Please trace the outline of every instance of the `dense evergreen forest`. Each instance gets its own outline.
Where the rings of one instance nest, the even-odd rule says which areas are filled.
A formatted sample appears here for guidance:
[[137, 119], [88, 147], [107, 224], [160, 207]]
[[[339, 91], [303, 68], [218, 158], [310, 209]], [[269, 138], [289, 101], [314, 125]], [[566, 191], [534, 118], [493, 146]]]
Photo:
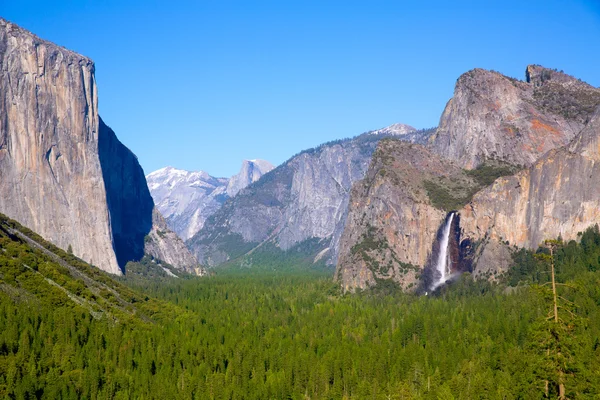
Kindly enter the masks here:
[[[476, 281], [468, 274], [432, 296], [403, 295], [394, 285], [355, 294], [341, 294], [330, 274], [313, 270], [245, 273], [233, 271], [204, 278], [169, 278], [158, 269], [153, 273], [150, 260], [128, 266], [129, 275], [118, 282], [5, 218], [0, 218], [0, 398], [19, 399], [93, 398], [116, 399], [520, 399], [558, 398], [559, 384], [563, 384], [568, 398], [600, 398], [600, 234], [597, 227], [590, 228], [575, 242], [553, 244], [551, 257], [545, 247], [536, 252], [516, 251], [513, 268], [495, 283]], [[556, 269], [558, 322], [553, 319], [553, 300], [549, 272], [553, 263]]]

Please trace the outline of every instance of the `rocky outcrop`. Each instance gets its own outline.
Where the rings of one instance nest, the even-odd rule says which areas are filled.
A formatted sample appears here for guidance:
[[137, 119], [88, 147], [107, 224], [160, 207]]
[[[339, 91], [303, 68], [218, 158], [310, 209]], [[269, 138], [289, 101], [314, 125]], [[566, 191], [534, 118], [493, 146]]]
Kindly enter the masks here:
[[0, 211], [38, 233], [64, 250], [70, 246], [77, 256], [107, 271], [117, 274], [121, 272], [114, 252], [107, 197], [99, 156], [99, 124], [97, 92], [93, 62], [87, 58], [42, 40], [11, 23], [0, 19]]
[[[381, 280], [392, 280], [405, 289], [416, 289], [433, 252], [440, 229], [446, 218], [447, 212], [434, 205], [430, 185], [450, 185], [457, 191], [464, 190], [466, 194], [471, 188], [476, 186], [476, 182], [454, 163], [443, 159], [421, 145], [386, 139], [379, 144], [365, 178], [353, 185], [349, 211], [341, 241], [339, 257], [335, 276], [345, 290], [364, 289], [375, 285]], [[457, 197], [465, 196], [457, 193]]]
[[[600, 223], [600, 150], [600, 108], [584, 130], [568, 145], [550, 152], [529, 168], [513, 176], [497, 179], [493, 185], [479, 192], [461, 212], [462, 218], [462, 236], [480, 243], [478, 253], [494, 255], [500, 252], [506, 253], [506, 247], [513, 246], [535, 249], [546, 239], [555, 239], [560, 236], [565, 240], [577, 239], [577, 235], [593, 224]], [[488, 258], [477, 262], [476, 272], [503, 271], [509, 266], [505, 261], [506, 257], [483, 256]]]
[[87, 58], [45, 41], [0, 18], [0, 211], [38, 233], [58, 246], [66, 249], [70, 247], [75, 255], [111, 273], [120, 274], [127, 261], [139, 259], [144, 255], [144, 238], [152, 229], [154, 204], [148, 190], [142, 169], [133, 153], [119, 142], [114, 133], [99, 117], [93, 62]]
[[152, 214], [153, 218], [151, 230], [145, 238], [145, 252], [155, 258], [163, 261], [173, 266], [178, 269], [191, 274], [202, 276], [206, 274], [206, 270], [198, 264], [197, 260], [191, 253], [179, 236], [169, 229], [165, 220], [158, 210], [154, 209]]
[[193, 172], [168, 167], [152, 172], [146, 177], [151, 194], [159, 210], [165, 218], [169, 227], [185, 240], [189, 239], [203, 227], [207, 218], [218, 210], [227, 199], [233, 196], [250, 184], [256, 181], [263, 175], [274, 168], [269, 162], [262, 160], [245, 160], [238, 174], [230, 178], [216, 178], [203, 171]]
[[[317, 148], [304, 151], [273, 170], [226, 202], [221, 209], [208, 219], [203, 229], [186, 243], [203, 263], [214, 266], [243, 255], [269, 241], [280, 251], [287, 251], [300, 244], [310, 242], [310, 254], [317, 260], [324, 260], [332, 266], [336, 262], [340, 239], [346, 216], [351, 185], [364, 176], [378, 140], [391, 135], [366, 133], [353, 139], [342, 140], [325, 144]], [[432, 131], [421, 131], [419, 138], [429, 135]]]
[[230, 178], [229, 182], [228, 182], [226, 191], [228, 196], [231, 197], [235, 196], [238, 192], [252, 183], [257, 181], [265, 174], [272, 170], [275, 167], [267, 161], [254, 159], [256, 160], [244, 160], [239, 173]]
[[528, 66], [525, 82], [504, 76], [496, 72], [478, 69], [467, 72], [458, 79], [453, 97], [448, 103], [441, 117], [437, 132], [431, 137], [429, 145], [436, 152], [446, 158], [457, 161], [462, 167], [472, 169], [489, 159], [501, 160], [516, 165], [529, 166], [549, 151], [567, 144], [583, 127], [593, 110], [593, 105], [600, 101], [600, 90], [565, 74], [537, 66]]
[[[431, 267], [431, 258], [439, 245], [440, 230], [447, 211], [458, 210], [451, 229], [449, 255], [459, 270], [474, 268], [475, 274], [493, 279], [510, 266], [513, 246], [535, 249], [546, 238], [576, 239], [578, 233], [600, 221], [600, 202], [598, 161], [600, 157], [600, 115], [593, 110], [600, 105], [600, 90], [563, 73], [536, 66], [528, 66], [525, 83], [491, 71], [473, 70], [459, 77], [454, 97], [448, 104], [440, 121], [440, 126], [426, 144], [431, 153], [417, 147], [408, 151], [402, 143], [382, 142], [375, 155], [366, 178], [353, 187], [349, 214], [343, 236], [336, 276], [346, 291], [372, 286], [382, 280], [393, 280], [406, 289], [416, 287], [417, 275], [425, 287], [428, 274], [419, 271]], [[504, 162], [527, 167], [516, 174]], [[425, 190], [429, 199], [422, 197]]]

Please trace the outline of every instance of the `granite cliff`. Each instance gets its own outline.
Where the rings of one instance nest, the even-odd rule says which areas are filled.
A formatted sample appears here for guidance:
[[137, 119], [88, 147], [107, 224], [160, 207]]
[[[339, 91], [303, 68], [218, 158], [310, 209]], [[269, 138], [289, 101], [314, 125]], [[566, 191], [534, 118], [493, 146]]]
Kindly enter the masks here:
[[[304, 151], [268, 173], [256, 182], [243, 189], [234, 197], [225, 202], [221, 208], [207, 220], [202, 230], [188, 241], [188, 245], [203, 264], [214, 266], [250, 253], [265, 251], [273, 253], [296, 251], [301, 251], [314, 262], [320, 261], [333, 266], [336, 262], [340, 238], [346, 218], [348, 200], [352, 184], [364, 176], [377, 142], [390, 134], [373, 134], [367, 133], [354, 138], [327, 143], [316, 148]], [[408, 139], [425, 141], [431, 131], [417, 131]], [[252, 265], [252, 259], [245, 259], [245, 265]]]
[[596, 162], [600, 156], [599, 139], [600, 118], [596, 109], [600, 104], [600, 90], [563, 73], [537, 66], [528, 66], [525, 81], [521, 82], [490, 71], [472, 70], [459, 78], [454, 96], [443, 113], [438, 130], [428, 141], [427, 148], [414, 147], [409, 150], [399, 143], [382, 142], [377, 150], [365, 179], [354, 186], [336, 272], [336, 276], [345, 290], [370, 287], [382, 280], [393, 280], [405, 289], [423, 286], [439, 243], [440, 230], [449, 211], [457, 211], [451, 230], [451, 255], [455, 270], [474, 270], [475, 274], [492, 278], [510, 266], [512, 246], [535, 248], [546, 238], [577, 239], [577, 233], [599, 221]]
[[461, 236], [479, 244], [477, 251], [477, 274], [491, 274], [505, 270], [509, 263], [509, 252], [512, 246], [535, 249], [546, 239], [577, 240], [579, 234], [592, 225], [600, 223], [600, 143], [600, 107], [591, 120], [579, 135], [568, 145], [550, 152], [540, 159], [530, 167], [512, 176], [498, 179], [490, 186], [476, 194], [471, 202], [461, 210]]
[[72, 249], [74, 254], [108, 272], [120, 274], [126, 262], [144, 254], [144, 238], [152, 229], [152, 214], [154, 205], [147, 188], [143, 172], [135, 156], [120, 143], [110, 128], [103, 123], [98, 114], [98, 99], [94, 73], [94, 63], [87, 58], [43, 40], [6, 20], [0, 19], [0, 211], [43, 236], [59, 247]]
[[443, 159], [423, 146], [389, 139], [380, 142], [374, 155], [365, 178], [352, 186], [348, 216], [341, 240], [339, 258], [335, 276], [345, 290], [364, 289], [375, 285], [381, 280], [390, 280], [397, 283], [404, 289], [416, 289], [420, 284], [424, 269], [429, 263], [434, 250], [440, 227], [446, 219], [447, 211], [443, 209], [447, 203], [451, 207], [467, 197], [480, 186], [477, 180], [452, 161]]
[[528, 166], [550, 150], [565, 145], [584, 127], [600, 98], [600, 90], [563, 73], [534, 65], [526, 67], [526, 81], [520, 81], [493, 71], [475, 69], [464, 74], [457, 81], [453, 98], [448, 103], [441, 117], [437, 132], [431, 137], [429, 145], [431, 149], [446, 158], [457, 161], [464, 168], [472, 169], [490, 159], [501, 160], [515, 165]]
[[150, 192], [158, 209], [164, 216], [169, 227], [182, 238], [186, 240], [190, 238], [202, 228], [207, 218], [216, 212], [227, 199], [235, 195], [243, 188], [256, 181], [263, 175], [274, 168], [269, 162], [262, 160], [245, 160], [238, 174], [230, 178], [216, 178], [203, 171], [192, 172], [168, 167], [155, 171], [146, 176]]

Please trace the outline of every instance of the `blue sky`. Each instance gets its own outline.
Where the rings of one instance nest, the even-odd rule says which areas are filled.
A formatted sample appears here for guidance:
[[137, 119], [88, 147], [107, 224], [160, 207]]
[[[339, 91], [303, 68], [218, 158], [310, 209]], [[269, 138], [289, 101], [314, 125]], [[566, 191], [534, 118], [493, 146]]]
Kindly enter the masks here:
[[402, 121], [418, 128], [435, 126], [460, 74], [476, 67], [491, 69], [522, 79], [527, 64], [535, 63], [562, 70], [600, 87], [600, 1], [375, 1], [161, 1], [0, 1], [0, 15], [46, 39], [86, 55], [96, 62], [100, 115], [115, 130], [120, 140], [136, 153], [146, 173], [168, 165], [191, 170], [204, 170], [215, 176], [229, 176], [237, 172], [243, 159], [263, 158], [277, 165], [297, 152], [330, 140], [347, 137]]

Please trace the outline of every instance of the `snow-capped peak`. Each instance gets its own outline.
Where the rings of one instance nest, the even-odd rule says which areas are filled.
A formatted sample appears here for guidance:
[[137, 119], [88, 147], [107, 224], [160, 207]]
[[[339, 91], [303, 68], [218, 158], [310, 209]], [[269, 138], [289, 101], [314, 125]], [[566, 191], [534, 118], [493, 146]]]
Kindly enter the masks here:
[[413, 127], [405, 124], [397, 123], [383, 128], [369, 132], [374, 135], [378, 135], [382, 134], [399, 136], [408, 134], [417, 130]]

